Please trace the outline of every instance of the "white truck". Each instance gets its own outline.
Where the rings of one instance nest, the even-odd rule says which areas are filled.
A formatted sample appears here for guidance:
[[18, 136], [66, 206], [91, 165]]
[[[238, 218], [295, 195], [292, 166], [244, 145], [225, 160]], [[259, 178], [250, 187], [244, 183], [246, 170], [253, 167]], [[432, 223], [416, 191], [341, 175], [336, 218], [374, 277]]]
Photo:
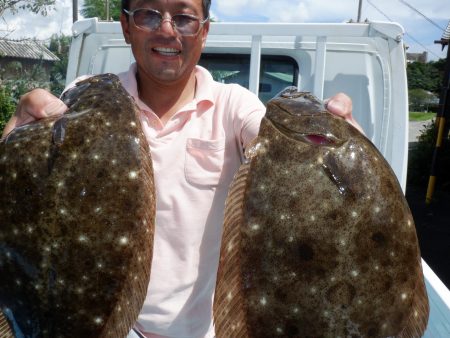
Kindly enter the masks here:
[[[293, 85], [304, 91], [309, 91], [321, 98], [329, 97], [338, 92], [345, 92], [352, 98], [354, 115], [372, 141], [391, 165], [403, 189], [406, 185], [408, 146], [408, 105], [405, 54], [402, 27], [394, 23], [371, 22], [367, 23], [294, 24], [276, 23], [212, 23], [204, 52], [200, 64], [207, 68], [218, 81], [239, 83], [258, 95], [264, 103], [285, 87]], [[71, 46], [66, 80], [68, 84], [77, 77], [85, 74], [116, 73], [125, 71], [134, 60], [130, 47], [125, 43], [119, 22], [101, 22], [94, 18], [77, 21], [73, 26], [73, 38]], [[428, 327], [424, 336], [430, 338], [450, 338], [450, 292], [423, 260], [423, 267], [431, 309]]]

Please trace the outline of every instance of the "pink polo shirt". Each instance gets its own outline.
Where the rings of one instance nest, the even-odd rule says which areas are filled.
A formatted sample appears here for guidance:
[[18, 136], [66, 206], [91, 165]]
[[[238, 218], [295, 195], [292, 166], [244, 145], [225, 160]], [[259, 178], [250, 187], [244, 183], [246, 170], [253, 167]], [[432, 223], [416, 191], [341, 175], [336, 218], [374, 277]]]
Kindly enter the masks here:
[[195, 71], [197, 85], [194, 100], [181, 109], [164, 125], [149, 107], [139, 99], [135, 75], [137, 66], [133, 63], [128, 72], [119, 74], [122, 84], [135, 99], [142, 112], [141, 117], [144, 131], [150, 145], [155, 176], [157, 202], [153, 260], [147, 296], [136, 326], [150, 337], [202, 338], [215, 336], [212, 321], [212, 302], [219, 257], [225, 201], [229, 187], [234, 175], [241, 163], [243, 148], [257, 135], [261, 119], [265, 112], [265, 107], [253, 93], [238, 85], [215, 82], [207, 70], [197, 65]]

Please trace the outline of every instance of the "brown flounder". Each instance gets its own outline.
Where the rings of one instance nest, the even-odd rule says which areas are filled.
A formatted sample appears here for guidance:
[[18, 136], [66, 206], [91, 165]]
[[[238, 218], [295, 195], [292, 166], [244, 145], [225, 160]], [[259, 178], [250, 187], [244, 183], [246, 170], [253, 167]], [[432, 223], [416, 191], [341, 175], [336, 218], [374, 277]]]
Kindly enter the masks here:
[[220, 260], [214, 303], [214, 319], [217, 338], [242, 337], [420, 337], [426, 328], [429, 310], [415, 228], [410, 211], [393, 171], [372, 143], [344, 120], [328, 113], [320, 102], [309, 94], [290, 90], [269, 102], [257, 139], [246, 151], [248, 162], [242, 165], [232, 184], [227, 200]]
[[0, 319], [0, 337], [13, 333], [15, 337], [125, 337], [135, 322], [146, 295], [150, 272], [153, 243], [155, 204], [152, 164], [148, 145], [141, 128], [138, 109], [115, 75], [100, 75], [81, 82], [66, 93], [64, 99], [70, 110], [60, 118], [43, 120], [15, 129], [0, 145], [0, 306], [9, 328]]

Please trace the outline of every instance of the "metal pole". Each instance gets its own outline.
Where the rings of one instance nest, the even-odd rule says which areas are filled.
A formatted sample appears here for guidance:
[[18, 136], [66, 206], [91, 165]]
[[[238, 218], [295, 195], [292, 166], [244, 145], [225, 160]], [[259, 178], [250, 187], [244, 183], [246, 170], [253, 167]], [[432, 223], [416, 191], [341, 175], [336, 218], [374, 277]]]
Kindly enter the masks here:
[[106, 0], [106, 20], [108, 21], [110, 20], [109, 7], [109, 0]]
[[73, 22], [79, 21], [78, 20], [78, 0], [73, 0]]
[[357, 21], [357, 22], [361, 22], [361, 16], [362, 4], [362, 0], [359, 0], [358, 12]]
[[430, 204], [432, 202], [432, 198], [435, 188], [436, 178], [438, 170], [438, 158], [443, 145], [443, 141], [445, 133], [447, 120], [449, 116], [450, 112], [450, 45], [447, 45], [447, 57], [446, 64], [444, 72], [444, 77], [440, 100], [439, 106], [439, 110], [437, 114], [436, 121], [436, 125], [438, 133], [436, 141], [435, 149], [433, 155], [431, 166], [430, 175], [428, 184], [426, 196], [426, 204]]

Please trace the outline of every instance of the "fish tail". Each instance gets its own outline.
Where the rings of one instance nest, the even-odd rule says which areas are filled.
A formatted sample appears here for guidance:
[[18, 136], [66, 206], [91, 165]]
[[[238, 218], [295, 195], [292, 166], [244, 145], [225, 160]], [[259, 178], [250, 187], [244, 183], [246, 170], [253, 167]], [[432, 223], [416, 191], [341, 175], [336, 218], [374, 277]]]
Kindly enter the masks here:
[[222, 237], [221, 252], [215, 293], [214, 302], [214, 319], [216, 335], [217, 338], [240, 338], [249, 337], [246, 325], [246, 314], [242, 290], [241, 269], [239, 256], [240, 252], [240, 234], [243, 217], [243, 207], [247, 176], [250, 168], [250, 163], [242, 165], [236, 175], [230, 188], [226, 203], [223, 236]]
[[14, 338], [14, 335], [6, 318], [0, 310], [0, 337], [3, 338]]

